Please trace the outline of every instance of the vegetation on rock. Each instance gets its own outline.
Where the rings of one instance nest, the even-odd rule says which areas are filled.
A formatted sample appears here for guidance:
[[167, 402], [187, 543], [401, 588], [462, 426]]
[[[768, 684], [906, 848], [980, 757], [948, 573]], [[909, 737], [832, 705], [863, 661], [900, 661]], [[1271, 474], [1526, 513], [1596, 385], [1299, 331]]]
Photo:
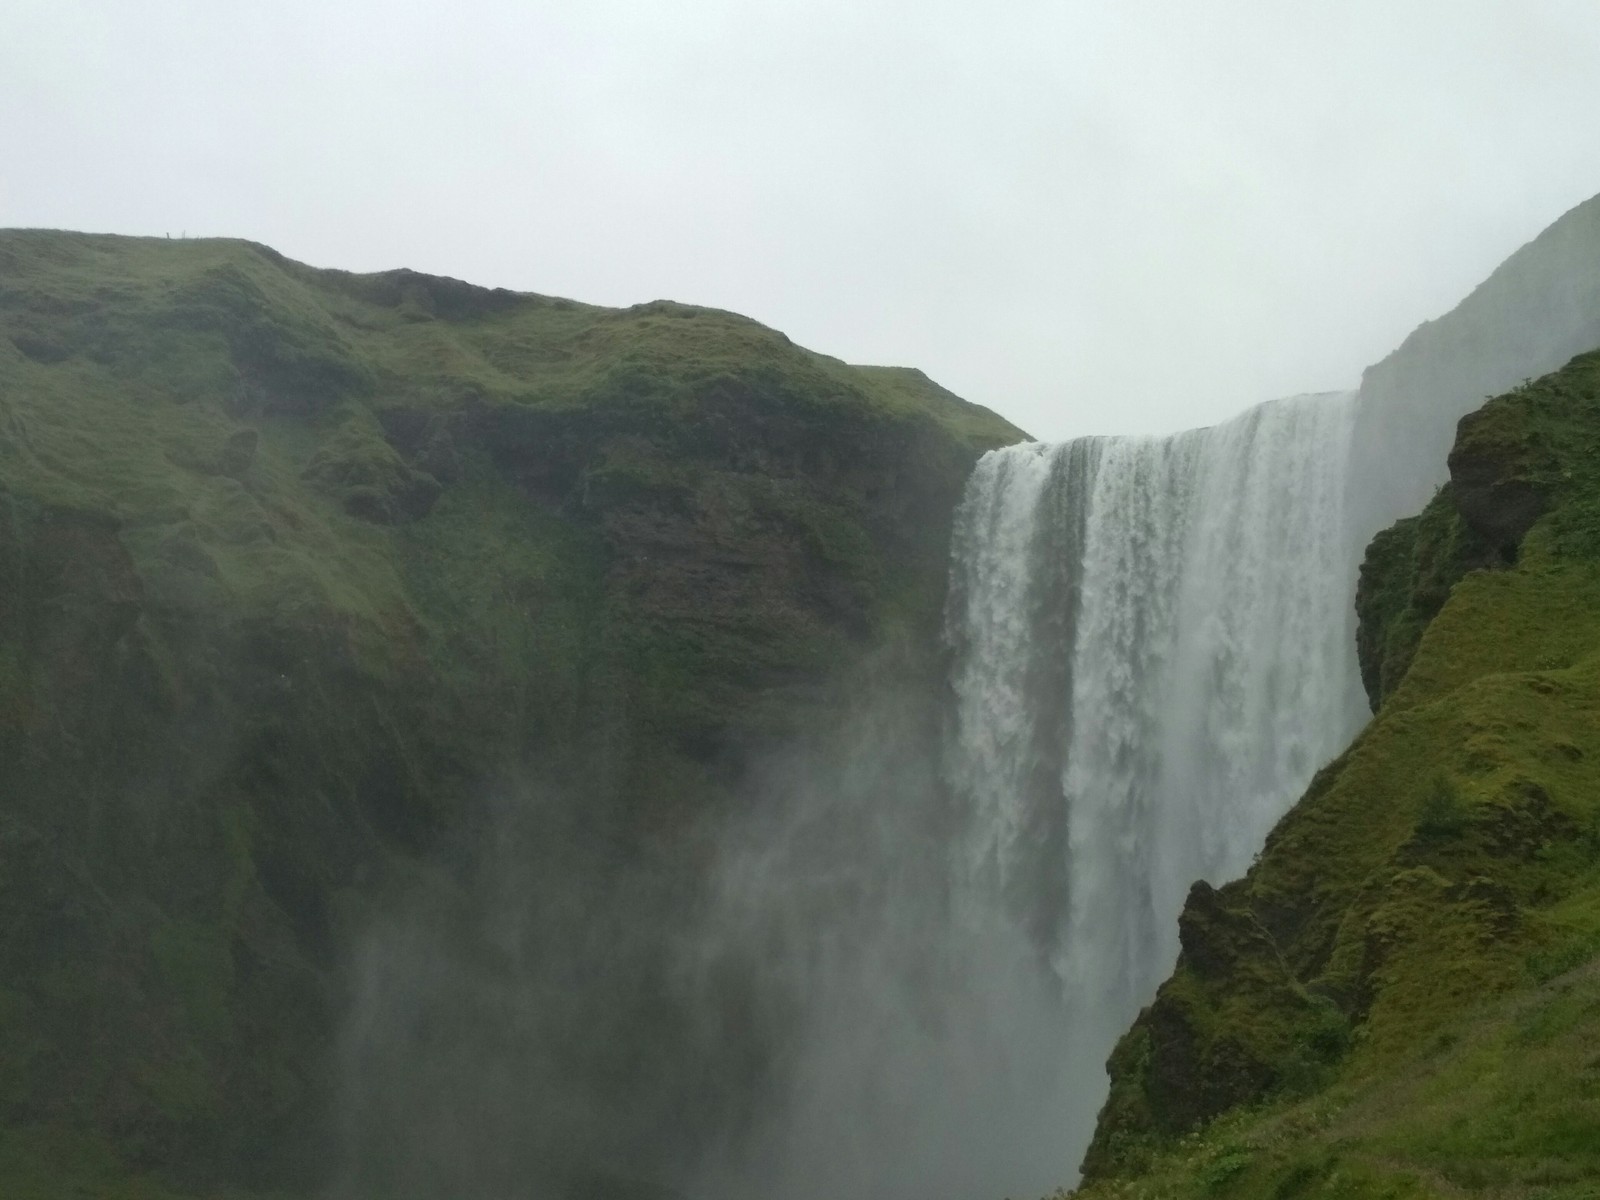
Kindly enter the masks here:
[[1216, 891], [1198, 884], [1183, 915], [1180, 963], [1111, 1058], [1112, 1089], [1086, 1162], [1082, 1197], [1441, 1197], [1475, 1194], [1593, 1200], [1600, 1167], [1600, 497], [1600, 353], [1497, 398], [1462, 420], [1450, 459], [1451, 481], [1424, 511], [1375, 538], [1360, 579], [1361, 659], [1376, 718], [1275, 829], [1247, 877]]
[[[513, 803], [554, 850], [540, 865], [602, 935], [651, 940], [688, 910], [704, 815], [739, 802], [741, 774], [769, 746], [850, 718], [840, 698], [862, 670], [904, 678], [933, 744], [941, 677], [936, 647], [952, 511], [976, 455], [1022, 435], [910, 370], [847, 367], [734, 315], [663, 302], [610, 310], [397, 271], [369, 277], [314, 270], [242, 241], [160, 241], [12, 230], [0, 239], [0, 1195], [305, 1196], [333, 1169], [334, 1031], [349, 1000], [348, 949], [396, 898], [424, 894], [490, 974], [511, 951], [475, 934], [470, 883], [495, 806]], [[1245, 880], [1190, 893], [1177, 970], [1111, 1057], [1112, 1089], [1086, 1161], [1083, 1197], [1511, 1197], [1593, 1200], [1600, 1171], [1600, 455], [1600, 354], [1495, 399], [1460, 423], [1448, 483], [1422, 512], [1374, 538], [1361, 574], [1359, 656], [1376, 718], [1277, 827]], [[568, 1050], [600, 1107], [634, 1085], [641, 1056], [697, 1053], [658, 961], [640, 956], [608, 990], [631, 998]], [[751, 1047], [723, 1036], [728, 1064], [673, 1064], [687, 1080], [751, 1076]], [[624, 873], [647, 895], [651, 927], [623, 931], [642, 906], [607, 908]], [[715, 1120], [664, 1095], [677, 1138]], [[578, 946], [574, 973], [617, 968]], [[577, 1152], [559, 1171], [599, 1169]]]
[[[15, 230], [0, 235], [0, 1129], [0, 1193], [32, 1196], [48, 1177], [106, 1195], [320, 1186], [329, 1169], [333, 1030], [346, 999], [341, 956], [386, 897], [423, 885], [447, 893], [468, 871], [491, 798], [511, 792], [561, 795], [566, 850], [600, 896], [617, 863], [663, 863], [663, 896], [690, 861], [696, 818], [733, 795], [744, 761], [770, 740], [818, 723], [840, 681], [870, 655], [917, 680], [933, 680], [950, 516], [974, 457], [1020, 433], [909, 370], [848, 367], [735, 315], [664, 302], [611, 310], [398, 271], [369, 276], [314, 270], [238, 240], [168, 241]], [[646, 1032], [667, 1017], [635, 1013]]]

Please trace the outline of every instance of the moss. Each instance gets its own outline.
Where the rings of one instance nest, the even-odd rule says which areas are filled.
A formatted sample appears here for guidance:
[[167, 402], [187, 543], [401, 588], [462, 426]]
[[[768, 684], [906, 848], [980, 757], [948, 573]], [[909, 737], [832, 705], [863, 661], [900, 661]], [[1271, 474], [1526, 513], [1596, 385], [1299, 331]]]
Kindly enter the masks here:
[[[1591, 355], [1492, 402], [1461, 426], [1450, 483], [1425, 510], [1375, 539], [1361, 577], [1362, 666], [1378, 715], [1275, 829], [1247, 878], [1218, 894], [1192, 896], [1180, 927], [1190, 930], [1178, 969], [1111, 1060], [1112, 1090], [1086, 1168], [1085, 1196], [1512, 1195], [1585, 1196], [1600, 1171], [1595, 1079], [1600, 987], [1600, 719], [1600, 540], [1593, 536], [1600, 497], [1600, 357]], [[1197, 1045], [1256, 1046], [1257, 1069], [1232, 1072], [1243, 1088], [1225, 1106], [1193, 1107], [1211, 1081], [1200, 1078], [1170, 1097], [1147, 1082], [1195, 1071]], [[1259, 1049], [1288, 1027], [1314, 1056], [1298, 1071], [1295, 1052]], [[1274, 979], [1279, 995], [1316, 997], [1321, 1009], [1262, 1004]], [[1212, 963], [1190, 951], [1196, 941], [1232, 947]]]
[[1363, 681], [1374, 711], [1395, 691], [1408, 670], [1424, 630], [1443, 607], [1456, 583], [1467, 573], [1493, 560], [1488, 544], [1458, 516], [1452, 485], [1446, 484], [1420, 516], [1403, 520], [1376, 536], [1368, 548], [1361, 567], [1357, 591], [1358, 634], [1357, 646]]
[[377, 420], [365, 410], [351, 409], [334, 429], [322, 438], [302, 472], [303, 478], [327, 491], [349, 515], [383, 524], [398, 524], [425, 516], [439, 496], [440, 486], [432, 476], [407, 464], [386, 440]]
[[16, 731], [26, 726], [29, 715], [31, 690], [28, 677], [22, 665], [19, 651], [15, 646], [0, 645], [0, 738], [5, 737], [5, 731]]
[[1310, 1097], [1228, 1113], [1206, 1129], [1147, 1154], [1140, 1175], [1085, 1186], [1080, 1200], [1116, 1196], [1190, 1198], [1211, 1194], [1246, 1200], [1283, 1200], [1295, 1196], [1341, 1195], [1366, 1200], [1394, 1196], [1447, 1197], [1468, 1194], [1538, 1195], [1573, 1200], [1588, 1197], [1600, 1167], [1593, 1080], [1600, 982], [1591, 971], [1472, 1010], [1453, 1025], [1450, 1038], [1429, 1041], [1404, 1073], [1368, 1076]]
[[1429, 839], [1448, 840], [1462, 833], [1468, 823], [1468, 811], [1462, 799], [1460, 789], [1448, 775], [1438, 775], [1429, 786], [1421, 805], [1417, 827], [1418, 836]]
[[33, 997], [14, 988], [0, 988], [0, 1112], [10, 1119], [11, 1115], [26, 1110], [31, 1095], [39, 1083], [39, 1074], [49, 1071], [52, 1054], [51, 1040], [43, 1033]]
[[59, 1200], [63, 1197], [94, 1197], [98, 1200], [284, 1200], [279, 1193], [248, 1191], [212, 1185], [192, 1189], [173, 1185], [148, 1172], [132, 1169], [119, 1158], [110, 1140], [92, 1133], [35, 1126], [0, 1130], [0, 1189], [10, 1200]]
[[205, 1040], [215, 1040], [225, 1037], [231, 1024], [229, 1005], [233, 985], [232, 962], [229, 948], [220, 929], [190, 921], [176, 921], [159, 926], [152, 932], [152, 950], [166, 991], [183, 1007], [186, 1021]]
[[84, 1176], [144, 1187], [142, 1172], [313, 1192], [323, 1180], [338, 962], [357, 914], [392, 886], [454, 888], [491, 803], [506, 795], [558, 795], [581, 838], [562, 870], [595, 872], [597, 895], [616, 883], [617, 861], [679, 864], [671, 894], [690, 904], [696, 882], [685, 844], [709, 807], [730, 803], [745, 758], [771, 738], [824, 720], [853, 666], [895, 637], [902, 671], [931, 682], [952, 511], [975, 456], [1021, 434], [912, 371], [850, 368], [735, 315], [663, 302], [618, 311], [396, 271], [370, 277], [312, 270], [250, 243], [0, 232], [0, 798], [0, 1011], [0, 1123], [97, 1139], [111, 1157]]
[[1262, 925], [1233, 891], [1218, 891], [1201, 882], [1191, 890], [1180, 924], [1181, 953], [1176, 971], [1115, 1050], [1110, 1063], [1111, 1095], [1083, 1165], [1088, 1177], [1126, 1173], [1165, 1140], [1192, 1131], [1231, 1108], [1267, 1095], [1307, 1093], [1329, 1082], [1350, 1041], [1346, 1016], [1324, 997], [1311, 995], [1291, 974]]

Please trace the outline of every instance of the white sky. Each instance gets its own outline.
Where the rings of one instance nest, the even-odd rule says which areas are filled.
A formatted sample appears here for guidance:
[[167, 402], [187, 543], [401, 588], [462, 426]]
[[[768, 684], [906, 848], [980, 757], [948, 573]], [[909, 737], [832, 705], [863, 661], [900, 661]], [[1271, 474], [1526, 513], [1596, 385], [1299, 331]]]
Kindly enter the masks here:
[[967, 0], [563, 0], [559, 4], [500, 0], [256, 0], [6, 0], [0, 7], [0, 225], [247, 236], [315, 265], [371, 270], [400, 266], [618, 306], [661, 296], [738, 310], [849, 361], [909, 364], [1042, 436], [1165, 430], [1211, 422], [1267, 396], [1347, 386], [1422, 320], [1447, 310], [1509, 252], [1600, 186], [1600, 0]]

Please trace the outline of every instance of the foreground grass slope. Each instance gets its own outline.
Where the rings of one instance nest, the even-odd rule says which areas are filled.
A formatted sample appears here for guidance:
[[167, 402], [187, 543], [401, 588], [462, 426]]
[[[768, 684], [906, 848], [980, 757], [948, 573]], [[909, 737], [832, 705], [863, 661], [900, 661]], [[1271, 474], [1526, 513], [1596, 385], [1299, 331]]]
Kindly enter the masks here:
[[[734, 796], [747, 757], [822, 720], [841, 681], [868, 658], [921, 684], [932, 680], [950, 516], [976, 454], [1021, 434], [910, 370], [847, 367], [734, 315], [662, 302], [616, 311], [397, 271], [368, 277], [311, 269], [243, 241], [157, 241], [11, 230], [0, 244], [0, 1194], [43, 1194], [41, 1180], [81, 1180], [84, 1194], [161, 1195], [160, 1187], [319, 1187], [335, 1158], [333, 1037], [347, 996], [339, 965], [372, 912], [417, 886], [448, 893], [470, 871], [491, 801], [549, 796], [551, 861], [588, 884], [597, 929], [605, 926], [607, 881], [622, 869], [660, 876], [662, 922], [683, 890], [697, 817]], [[646, 961], [610, 984], [642, 1009], [590, 1034], [600, 1079], [647, 1034], [669, 1046]]]
[[1274, 831], [1247, 877], [1217, 890], [1197, 883], [1182, 918], [1180, 964], [1111, 1058], [1112, 1090], [1086, 1161], [1082, 1197], [1503, 1197], [1594, 1200], [1600, 1189], [1600, 355], [1589, 355], [1464, 417], [1450, 459], [1451, 481], [1422, 513], [1375, 538], [1361, 576], [1361, 662], [1377, 716]]

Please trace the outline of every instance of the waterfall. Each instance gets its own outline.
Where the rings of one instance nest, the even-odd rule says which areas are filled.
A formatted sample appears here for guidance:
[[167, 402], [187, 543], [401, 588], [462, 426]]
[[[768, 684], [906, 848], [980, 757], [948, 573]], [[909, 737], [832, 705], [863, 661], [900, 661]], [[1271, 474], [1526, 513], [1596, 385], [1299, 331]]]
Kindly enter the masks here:
[[[1270, 827], [1304, 790], [1313, 772], [1346, 744], [1365, 716], [1354, 658], [1350, 588], [1358, 553], [1344, 519], [1354, 393], [1296, 397], [1259, 406], [1224, 424], [1165, 438], [1085, 438], [1058, 445], [1024, 444], [993, 452], [978, 463], [956, 523], [948, 632], [954, 653], [955, 718], [946, 772], [968, 813], [961, 866], [966, 917], [1020, 929], [1060, 998], [1061, 1054], [1077, 1113], [1091, 1113], [1105, 1093], [1104, 1058], [1177, 957], [1176, 917], [1193, 880], [1222, 881], [1242, 873]], [[1075, 1156], [1092, 1133], [1082, 1115], [1065, 1136]]]
[[615, 830], [542, 787], [514, 788], [501, 800], [464, 880], [420, 878], [408, 900], [375, 920], [351, 967], [354, 996], [342, 1046], [346, 1194], [400, 1196], [536, 1194], [666, 1196], [662, 1181], [699, 1200], [946, 1200], [1043, 1194], [1072, 1179], [1104, 1096], [1106, 1055], [1177, 956], [1176, 917], [1190, 882], [1236, 877], [1319, 765], [1341, 749], [1367, 715], [1355, 668], [1352, 597], [1359, 557], [1373, 532], [1418, 509], [1444, 477], [1454, 422], [1489, 395], [1600, 344], [1600, 199], [1596, 197], [1518, 252], [1452, 313], [1425, 325], [1365, 375], [1360, 393], [1300, 397], [1260, 406], [1227, 423], [1166, 438], [1094, 438], [997, 450], [977, 464], [954, 530], [948, 620], [953, 708], [941, 749], [927, 691], [874, 671], [832, 725], [757, 763], [734, 805], [718, 808], [694, 905], [659, 863], [618, 863]]
[[907, 710], [892, 697], [867, 700], [809, 771], [784, 762], [756, 820], [727, 838], [714, 874], [720, 892], [700, 937], [711, 964], [750, 962], [781, 1016], [766, 1039], [779, 1049], [763, 1107], [689, 1190], [708, 1200], [757, 1195], [779, 1200], [935, 1200], [1043, 1194], [1073, 1178], [1105, 1094], [1107, 1054], [1175, 962], [1178, 912], [1192, 881], [1236, 878], [1317, 769], [1345, 746], [1368, 716], [1354, 655], [1354, 585], [1367, 540], [1395, 519], [1415, 513], [1444, 479], [1455, 422], [1489, 396], [1600, 344], [1600, 197], [1579, 206], [1514, 255], [1453, 311], [1421, 327], [1364, 375], [1360, 392], [1301, 396], [1258, 406], [1219, 426], [1161, 438], [1083, 438], [1058, 445], [1024, 444], [987, 454], [976, 467], [954, 526], [947, 626], [953, 707], [940, 751], [882, 719]]

